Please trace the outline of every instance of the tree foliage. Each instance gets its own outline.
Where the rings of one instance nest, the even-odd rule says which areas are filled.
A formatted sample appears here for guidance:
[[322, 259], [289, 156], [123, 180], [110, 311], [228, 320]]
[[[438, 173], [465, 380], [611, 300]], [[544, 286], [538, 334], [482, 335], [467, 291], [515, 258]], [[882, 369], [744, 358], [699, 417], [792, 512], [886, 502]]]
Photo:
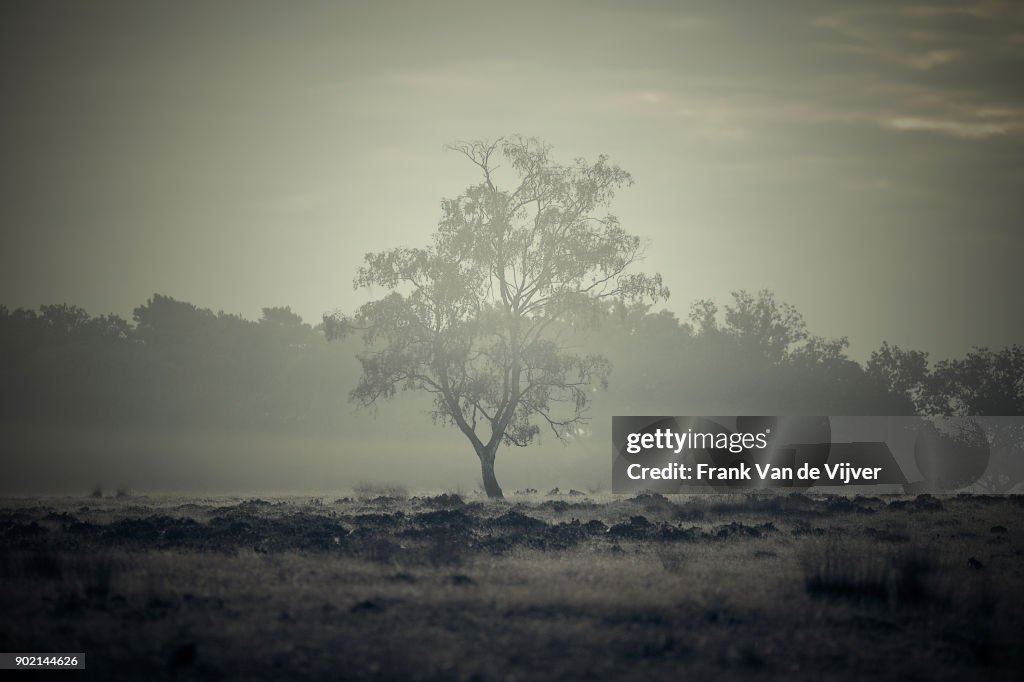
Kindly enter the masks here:
[[[640, 238], [625, 232], [614, 215], [602, 212], [620, 188], [632, 183], [630, 175], [603, 156], [591, 164], [579, 159], [565, 166], [552, 161], [549, 146], [533, 138], [510, 137], [493, 141], [462, 142], [448, 147], [476, 166], [481, 180], [453, 199], [443, 200], [441, 218], [432, 244], [423, 248], [400, 248], [369, 255], [355, 278], [355, 287], [383, 286], [392, 293], [363, 305], [352, 318], [335, 314], [324, 319], [329, 336], [360, 329], [369, 350], [360, 356], [364, 373], [352, 397], [366, 406], [394, 396], [399, 389], [431, 393], [436, 421], [455, 426], [468, 438], [481, 462], [485, 488], [490, 497], [503, 495], [492, 470], [499, 445], [526, 446], [539, 436], [542, 425], [562, 440], [585, 420], [591, 387], [605, 383], [610, 368], [606, 359], [579, 349], [574, 332], [598, 320], [610, 301], [658, 300], [669, 295], [660, 277], [631, 271], [644, 255]], [[499, 184], [499, 167], [512, 179], [508, 188]]]
[[[939, 361], [928, 378], [928, 405], [931, 412], [944, 415], [1011, 416], [1024, 414], [1024, 346], [1015, 345], [996, 351], [985, 348], [975, 348], [962, 358]], [[1024, 479], [1024, 426], [1017, 420], [987, 420], [985, 428], [986, 436], [991, 446], [991, 464], [979, 483], [990, 492], [1005, 492]]]

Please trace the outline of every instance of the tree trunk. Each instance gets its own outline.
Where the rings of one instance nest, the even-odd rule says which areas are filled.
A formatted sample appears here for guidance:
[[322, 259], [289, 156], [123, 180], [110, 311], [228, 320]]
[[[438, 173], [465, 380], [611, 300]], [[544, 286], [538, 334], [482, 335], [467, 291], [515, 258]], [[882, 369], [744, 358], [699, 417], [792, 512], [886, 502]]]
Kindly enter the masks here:
[[486, 452], [478, 453], [481, 461], [484, 488], [488, 498], [495, 499], [503, 499], [503, 492], [496, 479], [494, 468], [495, 452]]

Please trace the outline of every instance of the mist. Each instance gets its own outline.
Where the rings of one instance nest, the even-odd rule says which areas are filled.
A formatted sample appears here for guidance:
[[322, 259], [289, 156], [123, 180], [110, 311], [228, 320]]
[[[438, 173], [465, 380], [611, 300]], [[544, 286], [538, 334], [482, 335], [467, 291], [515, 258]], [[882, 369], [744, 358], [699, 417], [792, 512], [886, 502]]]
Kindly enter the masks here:
[[785, 2], [754, 10], [713, 3], [515, 3], [309, 3], [286, 9], [277, 4], [98, 2], [4, 3], [0, 79], [5, 101], [0, 192], [0, 290], [9, 308], [62, 302], [123, 317], [154, 292], [257, 319], [261, 307], [290, 305], [308, 321], [366, 300], [349, 285], [364, 253], [426, 242], [437, 223], [439, 202], [474, 182], [473, 171], [441, 146], [453, 141], [522, 133], [552, 142], [562, 160], [606, 154], [633, 174], [637, 183], [615, 201], [622, 224], [651, 243], [645, 268], [662, 273], [675, 295], [666, 305], [682, 319], [695, 298], [725, 299], [733, 289], [770, 289], [802, 311], [813, 328], [850, 339], [852, 356], [863, 362], [883, 340], [950, 358], [978, 345], [1000, 347], [1019, 341], [1022, 319], [1005, 297], [1024, 288], [1019, 199], [1024, 181], [1021, 8], [1014, 3], [904, 5]]
[[[0, 432], [5, 472], [0, 487], [3, 494], [131, 494], [152, 493], [231, 494], [263, 493], [325, 495], [371, 486], [467, 493], [479, 487], [479, 472], [472, 446], [454, 425], [439, 419], [427, 393], [401, 392], [367, 407], [351, 399], [364, 371], [358, 356], [367, 357], [360, 336], [328, 342], [323, 324], [311, 325], [288, 308], [265, 308], [257, 321], [156, 294], [134, 310], [132, 321], [62, 305], [45, 306], [37, 311], [0, 307], [0, 338], [3, 350]], [[606, 491], [612, 415], [665, 413], [893, 415], [932, 414], [1006, 415], [1024, 412], [1020, 392], [1013, 389], [1024, 355], [1019, 346], [930, 361], [922, 352], [883, 345], [864, 364], [848, 358], [844, 340], [814, 335], [798, 311], [768, 292], [738, 292], [720, 306], [709, 300], [695, 302], [688, 320], [649, 306], [612, 304], [597, 322], [572, 331], [575, 346], [608, 359], [612, 368], [606, 388], [594, 384], [582, 421], [567, 435], [542, 429], [530, 447], [501, 447], [496, 470], [509, 489]]]
[[[636, 181], [616, 194], [612, 207], [624, 228], [647, 244], [640, 270], [661, 273], [672, 297], [648, 309], [608, 312], [611, 327], [588, 331], [579, 347], [606, 354], [614, 368], [607, 391], [594, 392], [586, 426], [565, 443], [545, 432], [539, 444], [502, 453], [497, 469], [512, 488], [605, 487], [609, 418], [612, 414], [756, 413], [911, 414], [961, 406], [952, 387], [925, 389], [931, 373], [948, 377], [982, 347], [990, 364], [1013, 356], [1024, 323], [1013, 297], [1024, 288], [1019, 197], [1024, 196], [1021, 8], [1012, 4], [934, 5], [779, 3], [758, 12], [711, 3], [517, 3], [514, 8], [463, 3], [308, 3], [286, 10], [274, 3], [231, 3], [6, 2], [0, 26], [5, 123], [0, 132], [0, 301], [3, 305], [4, 492], [326, 490], [380, 481], [439, 489], [476, 487], [473, 452], [457, 429], [432, 424], [427, 397], [407, 394], [367, 412], [348, 399], [361, 376], [359, 339], [327, 343], [319, 325], [325, 314], [351, 311], [386, 292], [351, 287], [365, 254], [428, 245], [441, 217], [440, 204], [478, 181], [475, 167], [444, 144], [523, 133], [549, 142], [559, 163], [607, 154]], [[727, 327], [725, 313], [736, 292], [763, 292], [800, 314], [793, 342], [766, 355], [756, 328]], [[718, 328], [692, 313], [703, 300], [717, 304]], [[984, 406], [1015, 415], [1016, 403]]]

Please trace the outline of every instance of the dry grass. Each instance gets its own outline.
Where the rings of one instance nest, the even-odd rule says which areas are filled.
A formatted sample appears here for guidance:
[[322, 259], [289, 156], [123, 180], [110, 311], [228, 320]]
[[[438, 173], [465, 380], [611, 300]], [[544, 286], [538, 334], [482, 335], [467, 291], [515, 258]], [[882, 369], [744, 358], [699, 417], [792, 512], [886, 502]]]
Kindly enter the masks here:
[[[89, 654], [86, 678], [122, 680], [408, 679], [412, 680], [671, 679], [699, 676], [732, 679], [809, 676], [819, 679], [859, 679], [865, 669], [878, 679], [1013, 679], [1022, 662], [1015, 639], [1024, 626], [1021, 506], [1010, 500], [945, 499], [942, 510], [918, 511], [870, 501], [836, 512], [836, 502], [797, 499], [715, 510], [718, 501], [695, 500], [696, 511], [671, 499], [582, 499], [564, 508], [544, 499], [491, 505], [449, 497], [382, 501], [375, 496], [327, 505], [314, 500], [223, 501], [111, 500], [22, 501], [0, 509], [0, 593], [4, 607], [0, 636], [9, 650], [79, 650]], [[333, 543], [337, 527], [348, 534]]]

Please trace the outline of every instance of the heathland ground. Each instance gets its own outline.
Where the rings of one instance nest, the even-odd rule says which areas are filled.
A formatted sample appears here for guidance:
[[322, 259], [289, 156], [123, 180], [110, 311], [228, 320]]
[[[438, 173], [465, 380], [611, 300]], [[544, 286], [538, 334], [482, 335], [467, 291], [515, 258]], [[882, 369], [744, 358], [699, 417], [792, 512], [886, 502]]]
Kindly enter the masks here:
[[0, 499], [0, 639], [6, 651], [71, 651], [87, 653], [87, 680], [252, 680], [391, 679], [424, 680], [720, 679], [1016, 679], [1024, 661], [1019, 642], [1024, 622], [1024, 497], [853, 497], [801, 495], [628, 496], [523, 490], [498, 503], [452, 493], [433, 494], [368, 488], [337, 497], [194, 498], [138, 496]]

